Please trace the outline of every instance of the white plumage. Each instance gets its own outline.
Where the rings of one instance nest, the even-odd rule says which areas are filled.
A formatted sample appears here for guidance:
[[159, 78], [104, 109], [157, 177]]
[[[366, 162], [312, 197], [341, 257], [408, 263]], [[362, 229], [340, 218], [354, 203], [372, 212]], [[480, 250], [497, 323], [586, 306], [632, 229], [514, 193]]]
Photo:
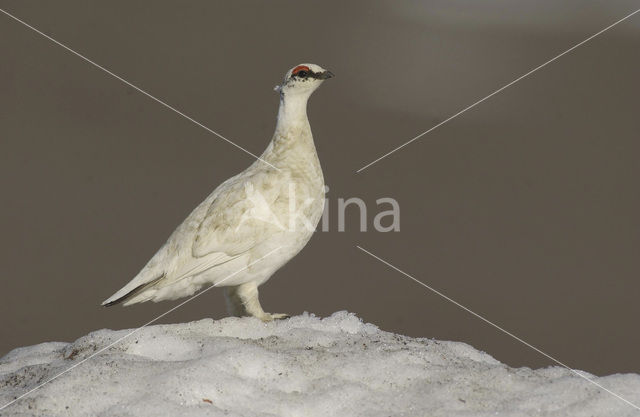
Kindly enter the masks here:
[[159, 301], [189, 296], [205, 285], [213, 284], [225, 287], [230, 313], [236, 315], [251, 315], [266, 321], [287, 316], [283, 314], [271, 314], [263, 311], [258, 300], [258, 287], [302, 249], [311, 237], [322, 214], [324, 203], [324, 181], [306, 112], [307, 100], [325, 79], [334, 75], [315, 64], [302, 64], [288, 71], [280, 90], [280, 105], [275, 133], [265, 152], [246, 170], [222, 183], [185, 219], [136, 277], [102, 304], [109, 305], [120, 303], [127, 305], [147, 301]]

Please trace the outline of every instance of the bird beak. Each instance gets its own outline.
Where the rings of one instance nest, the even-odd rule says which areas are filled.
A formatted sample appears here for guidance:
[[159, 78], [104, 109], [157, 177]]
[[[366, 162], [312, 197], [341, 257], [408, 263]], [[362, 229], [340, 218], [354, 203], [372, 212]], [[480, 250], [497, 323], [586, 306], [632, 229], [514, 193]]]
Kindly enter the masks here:
[[317, 77], [319, 79], [323, 80], [331, 78], [335, 77], [334, 76], [334, 74], [330, 71], [325, 71], [323, 72], [318, 74]]

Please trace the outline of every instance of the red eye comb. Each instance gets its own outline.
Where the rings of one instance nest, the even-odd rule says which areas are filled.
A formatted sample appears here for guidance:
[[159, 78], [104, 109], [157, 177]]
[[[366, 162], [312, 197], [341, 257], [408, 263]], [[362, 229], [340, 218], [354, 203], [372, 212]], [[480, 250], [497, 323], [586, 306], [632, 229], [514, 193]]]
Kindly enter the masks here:
[[306, 66], [302, 65], [300, 65], [296, 67], [292, 70], [292, 75], [294, 75], [298, 73], [298, 72], [303, 70], [306, 71], [310, 72], [310, 68]]

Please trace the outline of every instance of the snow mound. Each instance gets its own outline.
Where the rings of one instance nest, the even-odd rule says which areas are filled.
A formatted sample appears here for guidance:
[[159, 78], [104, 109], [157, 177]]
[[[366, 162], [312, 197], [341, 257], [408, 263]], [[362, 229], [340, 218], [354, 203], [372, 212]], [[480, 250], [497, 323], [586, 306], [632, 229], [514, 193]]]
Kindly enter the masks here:
[[[322, 319], [308, 314], [266, 324], [252, 318], [228, 318], [217, 321], [206, 319], [189, 323], [146, 327], [1, 411], [2, 416], [296, 416], [541, 416], [638, 416], [638, 410], [565, 369], [558, 367], [535, 370], [509, 367], [464, 343], [418, 339], [385, 332], [347, 312], [339, 312]], [[99, 330], [70, 343], [48, 343], [16, 349], [0, 359], [0, 407], [127, 334], [131, 330]], [[640, 375], [633, 374], [596, 377], [583, 373], [606, 388], [635, 403], [640, 403]]]

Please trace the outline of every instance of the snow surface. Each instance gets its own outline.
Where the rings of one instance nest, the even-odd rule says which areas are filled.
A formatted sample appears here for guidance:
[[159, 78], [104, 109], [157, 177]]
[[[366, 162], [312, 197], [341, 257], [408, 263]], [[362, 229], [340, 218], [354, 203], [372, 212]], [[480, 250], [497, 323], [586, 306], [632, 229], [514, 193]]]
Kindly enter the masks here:
[[[252, 318], [205, 319], [191, 323], [149, 326], [1, 411], [3, 416], [315, 416], [639, 416], [640, 411], [563, 368], [557, 367], [536, 370], [509, 367], [464, 343], [412, 338], [382, 331], [348, 312], [339, 312], [323, 319], [307, 314], [266, 324]], [[0, 407], [13, 399], [127, 334], [129, 330], [99, 330], [70, 343], [53, 342], [15, 349], [0, 360]], [[640, 375], [633, 374], [596, 377], [583, 373], [635, 404], [640, 403]]]

